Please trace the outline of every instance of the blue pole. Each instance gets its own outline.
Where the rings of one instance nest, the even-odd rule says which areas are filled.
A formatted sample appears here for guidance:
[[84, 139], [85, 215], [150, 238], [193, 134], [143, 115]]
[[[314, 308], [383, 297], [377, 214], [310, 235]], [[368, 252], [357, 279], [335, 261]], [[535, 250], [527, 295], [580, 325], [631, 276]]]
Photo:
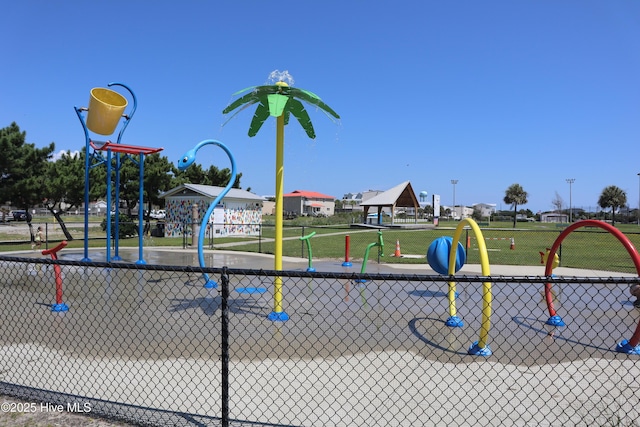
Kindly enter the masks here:
[[[184, 170], [194, 162], [196, 157], [197, 151], [205, 145], [216, 145], [223, 149], [229, 158], [231, 165], [231, 176], [228, 184], [218, 195], [210, 205], [203, 217], [199, 233], [198, 244], [198, 255], [200, 267], [202, 268], [206, 267], [204, 259], [203, 248], [206, 226], [209, 219], [215, 208], [232, 187], [236, 180], [236, 166], [234, 157], [228, 148], [222, 143], [216, 140], [204, 140], [199, 143], [193, 148], [185, 153], [178, 162], [178, 166], [179, 170]], [[217, 283], [209, 278], [208, 274], [202, 273], [205, 280], [204, 288], [213, 288], [217, 287]]]
[[139, 222], [138, 226], [139, 240], [139, 259], [135, 264], [146, 264], [143, 258], [143, 221], [144, 217], [143, 202], [144, 174], [144, 153], [140, 153], [139, 164]]
[[81, 114], [82, 109], [74, 107], [77, 115], [83, 127], [85, 136], [85, 168], [84, 201], [84, 256], [81, 261], [90, 262], [91, 260], [88, 255], [88, 242], [89, 220], [89, 179], [90, 159], [89, 155], [90, 145], [90, 140], [86, 124]]
[[[115, 211], [114, 220], [114, 255], [113, 260], [118, 261], [123, 260], [119, 255], [119, 227], [120, 185], [120, 176], [121, 162], [120, 153], [116, 152], [115, 154], [116, 158], [115, 167], [115, 184], [114, 199], [116, 207]], [[109, 182], [111, 182], [111, 178], [109, 175]]]
[[[114, 260], [119, 260], [123, 259], [119, 255], [119, 216], [120, 194], [120, 170], [121, 168], [120, 153], [116, 153], [116, 168], [115, 175], [116, 173], [115, 182], [116, 180], [115, 197], [116, 210], [115, 217], [115, 230], [114, 234], [115, 244], [115, 253]], [[132, 90], [125, 84], [117, 82], [110, 82], [107, 87], [116, 86], [120, 86], [126, 89], [130, 94], [133, 101], [133, 105], [129, 113], [123, 117], [126, 117], [118, 135], [117, 143], [120, 144], [124, 133], [129, 123], [137, 108], [137, 98]]]
[[108, 264], [111, 260], [111, 176], [112, 172], [111, 159], [111, 150], [107, 148], [107, 175], [106, 179], [107, 189], [107, 205], [106, 228], [106, 261]]

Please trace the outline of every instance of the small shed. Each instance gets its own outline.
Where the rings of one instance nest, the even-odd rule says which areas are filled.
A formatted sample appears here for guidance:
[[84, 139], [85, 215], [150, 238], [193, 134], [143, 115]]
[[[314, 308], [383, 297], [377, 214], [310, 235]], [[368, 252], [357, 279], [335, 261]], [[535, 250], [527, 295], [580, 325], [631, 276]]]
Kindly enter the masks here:
[[[213, 227], [216, 237], [229, 236], [259, 236], [262, 219], [262, 205], [264, 198], [248, 191], [232, 188], [222, 199], [219, 207], [215, 209], [209, 221], [209, 227]], [[200, 223], [210, 205], [224, 189], [223, 187], [195, 184], [183, 184], [164, 193], [162, 197], [166, 200], [166, 212], [164, 236], [169, 237], [181, 236], [185, 233], [191, 236], [192, 212], [193, 205], [197, 203], [198, 219]]]
[[567, 223], [569, 222], [569, 218], [568, 214], [552, 212], [548, 212], [550, 213], [544, 213], [540, 215], [540, 221], [544, 223]]
[[414, 222], [417, 222], [418, 211], [420, 207], [418, 200], [412, 187], [408, 180], [361, 203], [363, 210], [363, 220], [366, 224], [369, 210], [372, 206], [377, 208], [377, 224], [382, 224], [382, 212], [385, 207], [390, 208], [391, 214], [391, 223], [394, 223], [396, 208], [412, 208], [414, 216]]

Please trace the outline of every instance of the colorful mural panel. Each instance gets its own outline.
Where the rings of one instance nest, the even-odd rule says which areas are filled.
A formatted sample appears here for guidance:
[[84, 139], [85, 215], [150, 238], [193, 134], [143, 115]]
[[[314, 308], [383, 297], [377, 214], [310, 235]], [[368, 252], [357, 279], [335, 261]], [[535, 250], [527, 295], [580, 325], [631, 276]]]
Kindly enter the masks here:
[[[259, 236], [262, 217], [262, 207], [253, 203], [228, 201], [223, 203], [224, 210], [223, 219], [224, 224], [208, 224], [206, 234], [210, 236], [212, 225], [216, 232], [214, 237], [235, 236]], [[204, 216], [209, 206], [210, 200], [200, 197], [167, 198], [166, 207], [165, 237], [192, 236], [192, 206], [197, 203], [199, 219]]]

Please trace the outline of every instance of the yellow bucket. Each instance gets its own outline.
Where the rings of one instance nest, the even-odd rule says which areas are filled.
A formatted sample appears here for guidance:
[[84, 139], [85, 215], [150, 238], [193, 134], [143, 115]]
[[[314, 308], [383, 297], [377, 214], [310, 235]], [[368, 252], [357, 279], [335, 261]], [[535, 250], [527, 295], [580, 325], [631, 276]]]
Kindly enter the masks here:
[[93, 88], [91, 92], [86, 123], [89, 130], [98, 134], [105, 135], [110, 135], [114, 132], [123, 113], [128, 103], [125, 97], [118, 93], [109, 89], [103, 88]]

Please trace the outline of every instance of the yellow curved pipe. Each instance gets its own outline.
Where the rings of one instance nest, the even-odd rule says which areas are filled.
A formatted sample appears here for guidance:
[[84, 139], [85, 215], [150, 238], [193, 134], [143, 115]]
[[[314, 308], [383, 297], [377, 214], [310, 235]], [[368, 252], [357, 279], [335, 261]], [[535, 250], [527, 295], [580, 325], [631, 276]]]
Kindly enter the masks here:
[[[487, 250], [484, 238], [480, 229], [475, 221], [469, 218], [466, 218], [461, 220], [455, 231], [449, 257], [448, 275], [452, 277], [455, 273], [456, 258], [458, 245], [465, 224], [468, 224], [472, 229], [477, 239], [482, 271], [482, 276], [490, 276], [490, 269]], [[490, 324], [492, 296], [491, 291], [491, 282], [483, 282], [483, 304], [481, 329], [478, 344], [478, 348], [485, 348], [487, 342]], [[456, 286], [456, 282], [449, 282], [449, 290], [448, 294], [450, 314], [452, 316], [456, 316], [455, 296]]]

